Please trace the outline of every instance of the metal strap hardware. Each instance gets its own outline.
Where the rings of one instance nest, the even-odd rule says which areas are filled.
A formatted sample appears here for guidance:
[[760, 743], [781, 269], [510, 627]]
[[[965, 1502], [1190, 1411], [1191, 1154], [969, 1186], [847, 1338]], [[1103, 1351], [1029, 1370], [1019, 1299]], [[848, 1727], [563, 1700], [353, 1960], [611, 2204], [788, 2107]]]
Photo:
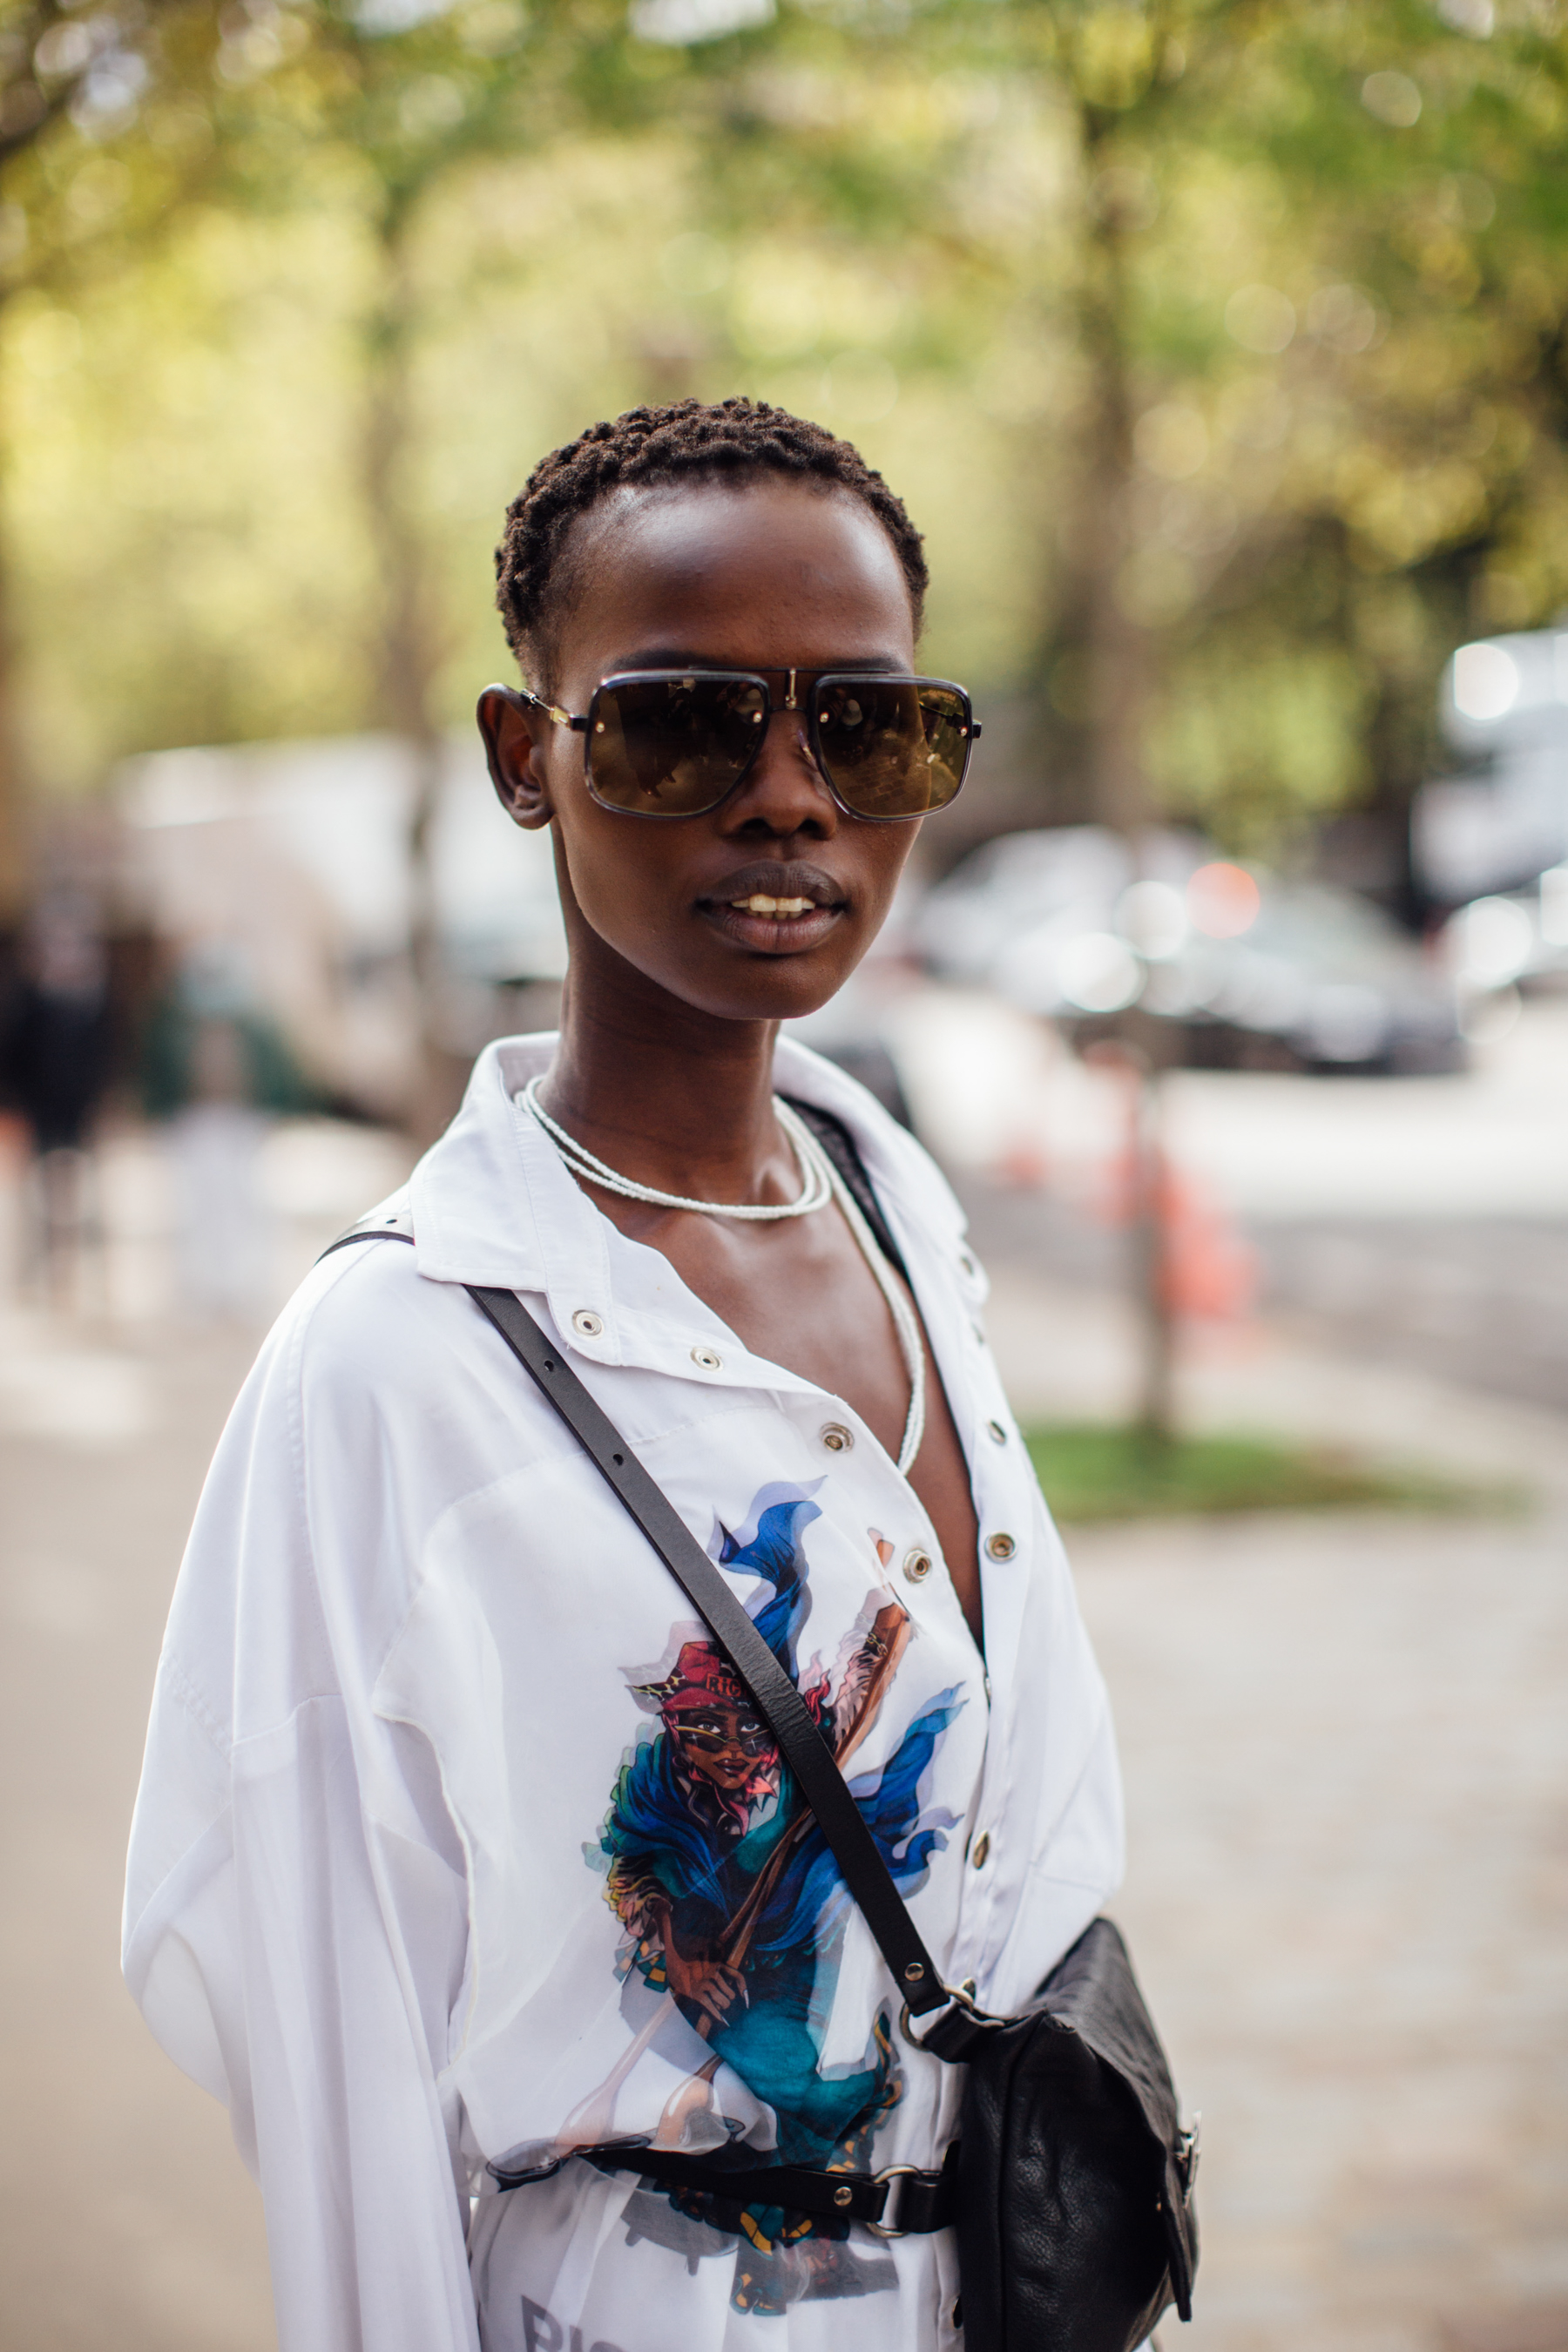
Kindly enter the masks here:
[[1200, 2159], [1201, 2113], [1194, 2113], [1191, 2126], [1179, 2133], [1174, 2158], [1176, 2169], [1184, 2192], [1190, 2196]]
[[941, 2014], [930, 2017], [922, 2034], [913, 2032], [910, 2004], [901, 2007], [900, 2023], [903, 2039], [913, 2047], [952, 2063], [964, 2063], [977, 2042], [1007, 2022], [981, 2010], [965, 1989], [942, 1986], [945, 2000]]
[[892, 2165], [875, 2176], [877, 2182], [887, 2184], [887, 2200], [881, 2219], [866, 2223], [875, 2234], [889, 2240], [913, 2234], [925, 2234], [952, 2224], [956, 2217], [957, 2141], [951, 2147], [951, 2162], [935, 2173], [910, 2165]]

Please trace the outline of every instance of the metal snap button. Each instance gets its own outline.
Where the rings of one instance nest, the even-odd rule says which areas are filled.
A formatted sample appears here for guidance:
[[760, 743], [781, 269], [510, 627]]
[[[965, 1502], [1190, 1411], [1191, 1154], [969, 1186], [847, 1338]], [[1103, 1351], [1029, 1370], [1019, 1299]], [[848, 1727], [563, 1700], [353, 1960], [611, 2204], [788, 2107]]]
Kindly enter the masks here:
[[993, 1418], [985, 1423], [988, 1433], [994, 1443], [1004, 1445], [1006, 1442], [1006, 1432], [1004, 1425]]
[[933, 1564], [931, 1555], [922, 1548], [917, 1547], [910, 1549], [906, 1556], [903, 1567], [906, 1579], [913, 1583], [921, 1582], [930, 1574]]
[[988, 1557], [994, 1561], [1005, 1561], [1013, 1558], [1017, 1549], [1015, 1538], [1004, 1531], [998, 1531], [987, 1539], [985, 1549]]
[[972, 1851], [972, 1861], [974, 1867], [978, 1869], [984, 1867], [988, 1858], [991, 1842], [987, 1832], [983, 1831], [975, 1840]]
[[721, 1369], [722, 1360], [720, 1355], [710, 1348], [697, 1346], [690, 1350], [691, 1360], [701, 1369], [711, 1370]]
[[595, 1339], [602, 1335], [604, 1328], [604, 1319], [592, 1310], [583, 1309], [575, 1312], [572, 1319], [574, 1329], [584, 1338]]
[[848, 2185], [836, 2188], [833, 2193], [835, 2205], [840, 2209], [847, 2207], [853, 2202], [853, 2189]]
[[853, 1433], [842, 1424], [829, 1423], [819, 1432], [820, 1441], [826, 1449], [835, 1453], [845, 1452], [852, 1448], [854, 1442]]

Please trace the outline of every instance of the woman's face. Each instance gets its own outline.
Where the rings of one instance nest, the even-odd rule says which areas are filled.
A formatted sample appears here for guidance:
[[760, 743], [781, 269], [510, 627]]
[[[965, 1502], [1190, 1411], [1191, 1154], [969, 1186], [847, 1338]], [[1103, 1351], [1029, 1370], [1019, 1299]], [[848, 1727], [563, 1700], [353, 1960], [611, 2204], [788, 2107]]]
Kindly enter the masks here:
[[[479, 708], [494, 781], [508, 812], [523, 826], [553, 825], [574, 986], [639, 976], [683, 1004], [724, 1019], [773, 1020], [802, 1015], [826, 1002], [861, 959], [885, 918], [919, 821], [877, 824], [848, 815], [835, 803], [810, 755], [801, 712], [775, 711], [756, 764], [721, 806], [698, 817], [652, 821], [605, 808], [590, 797], [584, 775], [584, 739], [490, 688]], [[901, 568], [887, 534], [857, 499], [765, 478], [738, 488], [707, 485], [616, 493], [584, 519], [568, 549], [574, 592], [557, 627], [552, 698], [574, 713], [584, 712], [596, 685], [612, 672], [652, 668], [875, 668], [909, 675], [914, 660], [911, 607]], [[810, 901], [807, 911], [784, 917], [746, 908], [755, 897]]]

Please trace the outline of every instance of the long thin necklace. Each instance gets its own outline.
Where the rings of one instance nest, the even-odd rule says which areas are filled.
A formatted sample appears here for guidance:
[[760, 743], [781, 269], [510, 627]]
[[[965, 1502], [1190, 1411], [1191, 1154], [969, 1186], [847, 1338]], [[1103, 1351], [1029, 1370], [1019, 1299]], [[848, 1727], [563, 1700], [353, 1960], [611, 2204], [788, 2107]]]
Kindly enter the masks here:
[[[825, 1172], [836, 1199], [889, 1306], [910, 1382], [910, 1402], [896, 1466], [900, 1474], [907, 1476], [919, 1453], [924, 1432], [926, 1411], [925, 1360], [922, 1330], [918, 1317], [897, 1280], [851, 1192], [814, 1134], [803, 1128], [805, 1150]], [[779, 1108], [787, 1114], [787, 1104]]]
[[579, 1177], [626, 1198], [674, 1210], [756, 1221], [773, 1221], [811, 1213], [836, 1199], [890, 1310], [910, 1384], [910, 1402], [897, 1463], [899, 1472], [906, 1476], [919, 1454], [925, 1425], [925, 1368], [923, 1339], [917, 1316], [896, 1280], [847, 1185], [809, 1127], [777, 1096], [773, 1107], [802, 1171], [802, 1192], [795, 1201], [780, 1204], [738, 1204], [706, 1202], [666, 1192], [625, 1177], [591, 1153], [545, 1111], [538, 1099], [539, 1076], [521, 1089], [520, 1097], [554, 1143], [567, 1167]]
[[800, 1165], [804, 1189], [795, 1200], [781, 1203], [741, 1204], [708, 1202], [667, 1192], [625, 1177], [595, 1156], [546, 1112], [537, 1097], [541, 1078], [535, 1076], [522, 1090], [522, 1100], [551, 1138], [574, 1172], [622, 1196], [664, 1208], [755, 1222], [771, 1222], [808, 1214], [823, 1207], [832, 1196], [832, 1185], [822, 1163], [803, 1148], [804, 1126], [776, 1097], [773, 1107]]

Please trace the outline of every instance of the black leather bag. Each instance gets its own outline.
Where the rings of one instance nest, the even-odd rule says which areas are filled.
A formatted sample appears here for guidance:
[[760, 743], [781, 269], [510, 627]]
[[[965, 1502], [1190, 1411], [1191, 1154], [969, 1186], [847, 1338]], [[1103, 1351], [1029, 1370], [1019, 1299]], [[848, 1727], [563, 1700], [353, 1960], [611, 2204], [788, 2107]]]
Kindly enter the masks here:
[[[737, 2166], [625, 2145], [582, 2152], [602, 2168], [712, 2192], [732, 2208], [757, 2201], [867, 2221], [887, 2236], [955, 2224], [959, 2248], [962, 2321], [968, 2352], [1133, 2352], [1172, 2303], [1189, 2319], [1196, 2240], [1191, 2195], [1195, 2144], [1181, 2128], [1169, 2067], [1115, 1926], [1094, 1920], [1016, 2018], [992, 2019], [941, 1979], [821, 1734], [752, 1622], [647, 1470], [513, 1293], [469, 1286], [471, 1295], [574, 1433], [712, 1631], [774, 1735], [906, 1999], [901, 2025], [914, 2044], [968, 2069], [958, 2145], [939, 2172], [874, 2177]], [[503, 2187], [541, 2176], [496, 2174]]]
[[965, 2342], [978, 2352], [1127, 2352], [1142, 2343], [1171, 2303], [1188, 2320], [1196, 2244], [1191, 2190], [1196, 2149], [1179, 2125], [1170, 2074], [1118, 1929], [1098, 1918], [1056, 1967], [1023, 2014], [1000, 2023], [963, 2019], [942, 2039], [941, 2055], [966, 2053], [969, 2068], [959, 2140], [957, 2225]]

